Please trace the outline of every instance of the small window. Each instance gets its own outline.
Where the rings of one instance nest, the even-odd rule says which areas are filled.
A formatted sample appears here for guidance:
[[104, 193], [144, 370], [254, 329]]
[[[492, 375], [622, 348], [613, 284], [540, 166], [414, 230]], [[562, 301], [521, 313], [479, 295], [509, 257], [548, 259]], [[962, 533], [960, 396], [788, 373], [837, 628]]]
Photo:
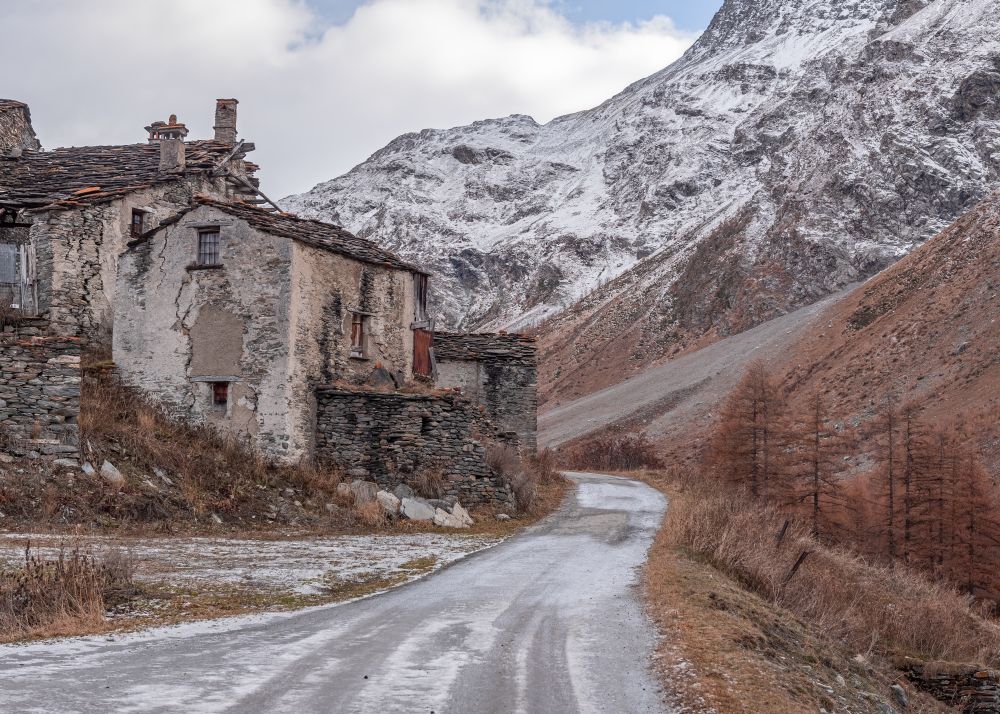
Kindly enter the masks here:
[[224, 408], [228, 406], [229, 396], [229, 382], [212, 382], [212, 391], [213, 405]]
[[351, 346], [351, 357], [362, 358], [366, 358], [366, 344], [368, 328], [368, 317], [360, 313], [352, 313]]
[[138, 209], [132, 209], [131, 218], [131, 236], [134, 238], [141, 236], [144, 231], [145, 211]]
[[19, 261], [20, 255], [18, 245], [13, 243], [0, 243], [0, 309], [9, 308], [18, 308], [20, 301]]
[[217, 228], [200, 230], [198, 234], [198, 265], [203, 266], [215, 266], [220, 265], [219, 232]]
[[418, 323], [426, 322], [428, 318], [427, 311], [427, 302], [428, 276], [423, 274], [415, 274], [413, 277], [414, 293], [414, 321]]

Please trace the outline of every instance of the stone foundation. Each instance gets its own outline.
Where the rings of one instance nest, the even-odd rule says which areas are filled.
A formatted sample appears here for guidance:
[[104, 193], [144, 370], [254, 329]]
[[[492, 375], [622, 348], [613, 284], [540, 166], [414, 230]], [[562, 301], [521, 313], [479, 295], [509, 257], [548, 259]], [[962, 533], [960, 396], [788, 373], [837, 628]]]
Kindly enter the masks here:
[[317, 389], [316, 457], [320, 462], [336, 464], [348, 468], [348, 475], [373, 481], [390, 490], [400, 484], [408, 484], [421, 469], [439, 469], [447, 482], [446, 497], [456, 498], [464, 505], [493, 505], [512, 506], [513, 500], [509, 485], [489, 467], [486, 461], [486, 440], [505, 440], [478, 407], [457, 395], [416, 395], [393, 393], [360, 392], [329, 388]]
[[1000, 671], [986, 669], [973, 665], [962, 665], [947, 663], [927, 663], [908, 658], [896, 663], [897, 668], [905, 672], [908, 678], [919, 688], [948, 705], [958, 707], [967, 714], [975, 714], [1000, 711]]
[[15, 325], [5, 326], [0, 333], [0, 437], [7, 448], [51, 454], [76, 453], [79, 441], [78, 420], [80, 405], [80, 343], [78, 339], [48, 335], [43, 321], [31, 320]]

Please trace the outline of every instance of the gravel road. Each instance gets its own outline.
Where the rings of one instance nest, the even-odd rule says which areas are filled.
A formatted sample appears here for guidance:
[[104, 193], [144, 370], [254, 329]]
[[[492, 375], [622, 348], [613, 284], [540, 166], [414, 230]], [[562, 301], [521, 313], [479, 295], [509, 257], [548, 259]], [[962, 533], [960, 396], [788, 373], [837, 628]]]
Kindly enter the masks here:
[[578, 488], [556, 514], [496, 547], [477, 553], [421, 580], [367, 599], [295, 613], [186, 625], [129, 636], [84, 638], [0, 648], [0, 712], [226, 712], [255, 713], [368, 712], [544, 713], [599, 712], [641, 714], [666, 711], [656, 680], [648, 668], [655, 637], [633, 587], [667, 503], [655, 489], [630, 480], [574, 473]]
[[709, 423], [715, 408], [735, 386], [750, 363], [758, 359], [769, 361], [784, 357], [788, 348], [811, 328], [827, 309], [849, 294], [857, 285], [853, 285], [821, 301], [770, 321], [750, 330], [725, 339], [646, 371], [621, 383], [565, 404], [556, 406], [539, 416], [539, 446], [554, 447], [616, 423], [626, 422], [645, 431], [653, 440], [668, 436], [674, 429]]

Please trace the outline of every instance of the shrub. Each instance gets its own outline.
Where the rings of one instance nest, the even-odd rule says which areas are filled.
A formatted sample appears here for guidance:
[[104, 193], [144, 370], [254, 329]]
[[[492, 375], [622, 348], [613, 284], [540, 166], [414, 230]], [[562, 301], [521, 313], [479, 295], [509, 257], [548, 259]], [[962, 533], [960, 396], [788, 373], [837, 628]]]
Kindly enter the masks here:
[[81, 623], [96, 623], [102, 621], [107, 607], [125, 602], [138, 592], [133, 579], [134, 565], [130, 557], [120, 551], [110, 551], [98, 559], [75, 548], [68, 552], [62, 548], [55, 559], [46, 559], [33, 554], [29, 545], [25, 550], [25, 559], [21, 568], [0, 570], [0, 639], [8, 640], [56, 631]]
[[377, 529], [384, 528], [388, 522], [388, 517], [385, 511], [377, 501], [371, 501], [355, 507], [354, 512], [359, 521], [364, 525], [370, 528]]
[[655, 445], [644, 434], [626, 435], [601, 435], [579, 442], [560, 453], [560, 460], [571, 468], [579, 470], [610, 471], [632, 471], [648, 469], [652, 470], [664, 468], [664, 463], [657, 453]]

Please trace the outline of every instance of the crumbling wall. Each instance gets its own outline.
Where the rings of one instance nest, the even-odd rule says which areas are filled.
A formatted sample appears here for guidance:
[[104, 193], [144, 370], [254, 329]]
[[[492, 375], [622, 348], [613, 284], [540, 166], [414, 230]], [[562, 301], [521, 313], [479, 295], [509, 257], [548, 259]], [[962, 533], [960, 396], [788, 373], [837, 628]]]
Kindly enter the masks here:
[[0, 330], [0, 444], [3, 448], [51, 454], [76, 453], [79, 442], [78, 421], [80, 406], [80, 343], [78, 339], [49, 335], [44, 321], [29, 320], [3, 326]]
[[[275, 461], [293, 462], [310, 455], [314, 425], [302, 423], [301, 413], [310, 407], [292, 397], [289, 326], [294, 306], [291, 293], [292, 240], [265, 235], [219, 210], [205, 206], [188, 213], [180, 221], [134, 244], [121, 258], [116, 308], [113, 358], [124, 381], [153, 396], [173, 417], [195, 423], [204, 423], [249, 440], [264, 454]], [[221, 266], [208, 268], [196, 266], [198, 227], [219, 226]], [[212, 383], [218, 381], [229, 383], [228, 405], [214, 405]]]
[[196, 176], [180, 182], [172, 182], [133, 193], [108, 203], [89, 203], [40, 212], [34, 216], [30, 233], [38, 258], [39, 298], [40, 313], [49, 316], [55, 331], [64, 335], [81, 337], [88, 341], [109, 341], [112, 324], [119, 260], [131, 238], [132, 208], [145, 211], [144, 227], [148, 230], [157, 226], [161, 221], [188, 206], [196, 192], [226, 196], [226, 188], [222, 179], [210, 180]]
[[508, 506], [513, 502], [509, 485], [487, 465], [485, 440], [503, 440], [502, 436], [474, 404], [455, 395], [420, 395], [368, 392], [323, 388], [317, 391], [316, 453], [318, 461], [341, 465], [349, 469], [348, 475], [374, 480], [388, 489], [409, 481], [422, 469], [439, 469], [447, 482], [447, 496], [456, 498], [463, 504], [490, 504]]
[[438, 372], [435, 383], [439, 386], [457, 388], [470, 399], [483, 406], [489, 419], [503, 430], [517, 435], [521, 447], [534, 452], [537, 444], [537, 352], [533, 338], [511, 334], [464, 334], [436, 333], [434, 339], [434, 351]]
[[26, 104], [13, 100], [0, 99], [0, 156], [18, 155], [25, 150], [39, 150], [41, 146], [31, 125], [30, 110]]

